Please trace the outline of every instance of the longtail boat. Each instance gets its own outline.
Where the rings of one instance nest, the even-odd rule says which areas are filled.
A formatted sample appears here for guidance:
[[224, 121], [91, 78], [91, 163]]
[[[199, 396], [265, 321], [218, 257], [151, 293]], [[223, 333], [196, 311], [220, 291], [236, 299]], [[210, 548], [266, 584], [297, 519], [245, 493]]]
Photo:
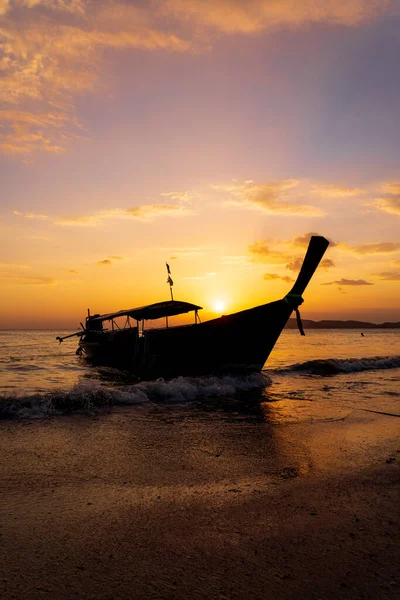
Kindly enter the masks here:
[[[298, 308], [303, 302], [302, 296], [318, 266], [329, 244], [328, 240], [321, 236], [312, 236], [299, 273], [293, 287], [286, 296], [279, 300], [202, 322], [198, 314], [202, 307], [186, 302], [174, 300], [171, 287], [171, 300], [105, 314], [88, 315], [81, 331], [62, 337], [56, 337], [60, 342], [67, 338], [76, 336], [80, 337], [77, 352], [95, 364], [113, 366], [131, 371], [138, 380], [167, 379], [179, 376], [231, 373], [260, 372], [293, 311], [295, 310], [300, 331], [304, 335]], [[171, 326], [168, 318], [192, 312], [195, 320], [192, 324]], [[145, 327], [146, 322], [154, 321], [164, 319], [162, 327]], [[125, 318], [123, 327], [117, 326], [116, 319]], [[173, 284], [168, 264], [168, 283]]]

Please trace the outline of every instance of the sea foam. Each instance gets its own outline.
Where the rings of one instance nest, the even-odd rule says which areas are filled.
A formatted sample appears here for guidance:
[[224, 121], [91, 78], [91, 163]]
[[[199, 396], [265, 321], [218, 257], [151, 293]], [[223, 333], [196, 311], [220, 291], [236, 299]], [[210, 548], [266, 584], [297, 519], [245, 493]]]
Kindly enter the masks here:
[[112, 406], [142, 404], [148, 402], [187, 402], [206, 397], [215, 397], [235, 395], [240, 392], [263, 388], [271, 383], [270, 377], [263, 373], [256, 373], [247, 375], [232, 375], [191, 378], [181, 377], [167, 381], [162, 379], [129, 385], [109, 387], [94, 379], [78, 383], [67, 390], [63, 389], [40, 393], [34, 393], [26, 394], [22, 391], [11, 394], [0, 394], [0, 419], [13, 418], [40, 418], [56, 415], [84, 412], [89, 413], [108, 408]]
[[338, 358], [311, 360], [299, 363], [280, 369], [276, 369], [276, 372], [298, 372], [306, 374], [325, 376], [346, 373], [374, 370], [400, 368], [400, 356], [375, 356], [377, 357], [354, 358], [340, 359]]

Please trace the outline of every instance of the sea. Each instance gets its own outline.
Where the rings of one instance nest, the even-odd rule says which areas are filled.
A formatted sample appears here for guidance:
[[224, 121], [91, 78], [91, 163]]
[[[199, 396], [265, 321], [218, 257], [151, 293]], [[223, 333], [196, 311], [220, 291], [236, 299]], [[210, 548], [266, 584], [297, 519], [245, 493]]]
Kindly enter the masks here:
[[82, 357], [76, 354], [77, 343], [75, 338], [59, 343], [55, 338], [72, 332], [47, 330], [0, 330], [0, 419], [37, 419], [60, 418], [67, 414], [83, 414], [90, 418], [100, 412], [117, 410], [122, 406], [129, 410], [148, 410], [162, 412], [193, 411], [197, 413], [221, 412], [226, 418], [267, 419], [277, 423], [293, 423], [318, 419], [340, 418], [355, 411], [366, 411], [400, 416], [400, 329], [375, 329], [362, 332], [357, 329], [318, 330], [311, 329], [302, 337], [297, 330], [284, 330], [261, 373], [202, 377], [180, 377], [167, 381], [136, 382], [129, 373], [118, 369], [92, 366]]

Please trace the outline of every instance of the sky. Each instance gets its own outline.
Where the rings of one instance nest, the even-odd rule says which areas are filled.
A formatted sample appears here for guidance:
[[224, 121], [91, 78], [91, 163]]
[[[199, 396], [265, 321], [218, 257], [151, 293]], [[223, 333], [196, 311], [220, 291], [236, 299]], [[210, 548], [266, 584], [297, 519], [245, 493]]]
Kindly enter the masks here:
[[324, 235], [332, 243], [304, 295], [303, 318], [369, 320], [375, 322], [400, 321], [400, 35], [400, 0], [21, 0], [0, 0], [0, 328], [77, 328], [89, 310], [104, 313], [170, 299], [165, 262], [170, 265], [174, 298], [201, 305], [203, 319], [280, 299], [291, 289], [311, 234]]

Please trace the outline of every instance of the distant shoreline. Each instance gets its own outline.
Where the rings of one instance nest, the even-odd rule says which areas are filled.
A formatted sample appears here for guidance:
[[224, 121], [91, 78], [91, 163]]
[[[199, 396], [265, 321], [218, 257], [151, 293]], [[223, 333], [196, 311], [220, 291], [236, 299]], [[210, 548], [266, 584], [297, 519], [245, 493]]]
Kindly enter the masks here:
[[[385, 322], [377, 324], [376, 323], [353, 320], [322, 320], [318, 321], [307, 319], [302, 319], [302, 324], [305, 329], [400, 329], [400, 322]], [[76, 328], [68, 328], [62, 327], [56, 328], [0, 328], [0, 331], [42, 331], [55, 332], [80, 331]], [[298, 327], [296, 318], [290, 318], [284, 329], [297, 329]]]
[[[317, 321], [306, 319], [302, 319], [302, 324], [305, 329], [400, 329], [400, 322], [386, 322], [378, 324], [368, 322], [352, 320], [325, 320]], [[286, 329], [297, 329], [298, 327], [297, 322], [295, 318], [290, 318], [286, 326]]]

